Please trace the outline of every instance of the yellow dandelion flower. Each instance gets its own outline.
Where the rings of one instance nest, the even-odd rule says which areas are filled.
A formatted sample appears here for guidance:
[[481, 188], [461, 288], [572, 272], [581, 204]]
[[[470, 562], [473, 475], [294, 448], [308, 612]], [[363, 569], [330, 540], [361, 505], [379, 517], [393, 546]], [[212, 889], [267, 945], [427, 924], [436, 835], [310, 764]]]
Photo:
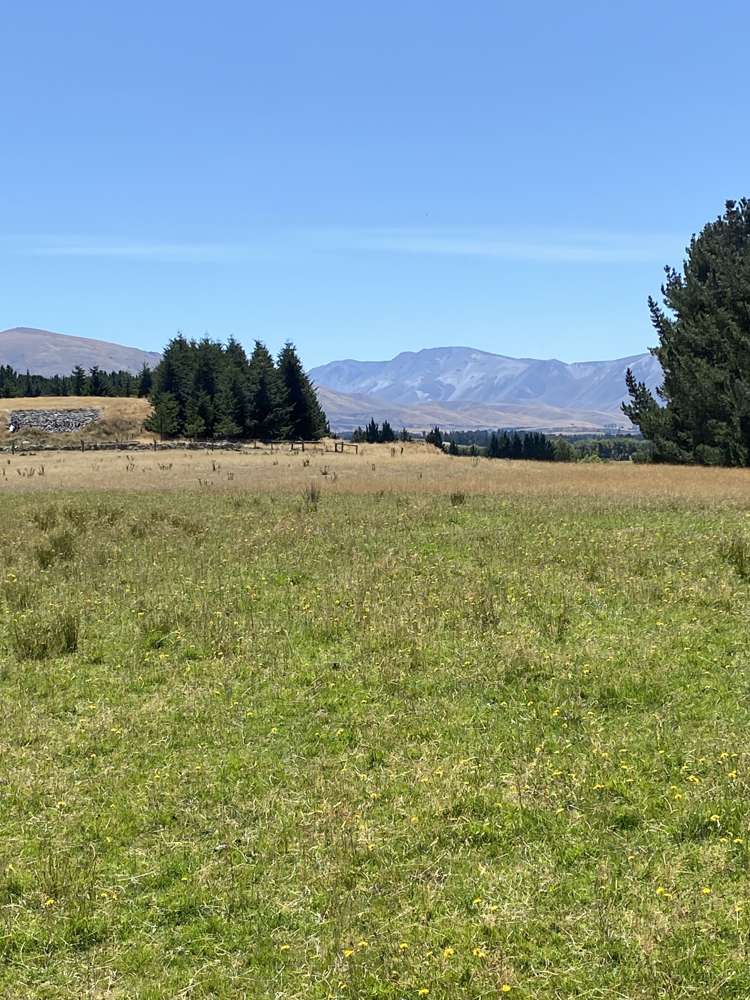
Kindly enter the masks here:
[[368, 943], [366, 940], [362, 939], [357, 942], [357, 946], [361, 949], [367, 948], [368, 947]]
[[511, 991], [512, 987], [507, 983], [503, 983], [501, 987], [501, 992], [504, 993], [508, 993]]
[[482, 898], [480, 897], [476, 897], [473, 901], [473, 905], [480, 905], [482, 902]]
[[486, 951], [479, 947], [474, 947], [472, 950], [472, 955], [478, 958], [485, 958], [487, 955]]
[[710, 887], [706, 886], [704, 886], [701, 891], [705, 895], [710, 895], [712, 891]]
[[445, 947], [443, 950], [443, 958], [452, 958], [455, 954], [455, 949], [451, 947]]
[[429, 989], [423, 987], [418, 990], [418, 995], [421, 996], [427, 996], [429, 993]]
[[403, 951], [407, 950], [409, 948], [409, 944], [405, 942], [401, 942], [399, 945], [399, 950]]
[[712, 814], [709, 818], [710, 822], [712, 822], [719, 826], [720, 823], [720, 817], [716, 814]]
[[354, 953], [354, 949], [350, 948], [344, 949], [343, 953], [346, 958], [350, 957], [355, 954]]
[[286, 951], [290, 949], [290, 945], [288, 944], [282, 944], [278, 947], [280, 951]]

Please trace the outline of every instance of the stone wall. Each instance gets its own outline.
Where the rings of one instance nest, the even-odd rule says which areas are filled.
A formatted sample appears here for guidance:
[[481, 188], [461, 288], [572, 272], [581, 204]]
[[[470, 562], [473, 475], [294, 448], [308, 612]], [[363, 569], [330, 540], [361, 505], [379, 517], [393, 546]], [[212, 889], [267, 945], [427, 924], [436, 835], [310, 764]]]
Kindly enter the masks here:
[[71, 433], [81, 431], [100, 418], [101, 411], [94, 409], [72, 409], [68, 410], [17, 410], [10, 413], [7, 425], [15, 431], [32, 430], [40, 431], [44, 433]]

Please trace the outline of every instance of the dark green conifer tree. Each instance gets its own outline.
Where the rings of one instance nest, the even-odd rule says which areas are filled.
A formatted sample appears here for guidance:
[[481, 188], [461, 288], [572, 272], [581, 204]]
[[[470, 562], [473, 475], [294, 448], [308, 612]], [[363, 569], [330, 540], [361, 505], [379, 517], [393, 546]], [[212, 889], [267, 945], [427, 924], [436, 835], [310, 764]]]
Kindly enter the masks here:
[[384, 420], [380, 431], [378, 440], [382, 443], [391, 443], [396, 440], [396, 436], [391, 425], [387, 419]]
[[86, 375], [84, 369], [79, 365], [73, 369], [72, 376], [72, 395], [81, 396], [85, 394], [86, 388]]
[[443, 437], [441, 432], [439, 426], [435, 426], [426, 434], [425, 439], [426, 443], [431, 444], [438, 448], [442, 449], [443, 445]]
[[281, 350], [278, 360], [278, 371], [286, 393], [286, 401], [289, 408], [289, 433], [292, 438], [304, 440], [314, 440], [323, 436], [328, 430], [326, 418], [318, 400], [316, 392], [309, 378], [305, 372], [293, 344], [288, 341]]
[[289, 434], [289, 407], [286, 401], [285, 391], [272, 357], [265, 345], [257, 340], [248, 365], [249, 412], [248, 429], [249, 436], [264, 440], [272, 440], [285, 437]]
[[179, 423], [179, 405], [172, 394], [164, 392], [152, 398], [153, 410], [144, 423], [144, 428], [152, 433], [159, 434], [162, 439], [168, 438], [180, 433], [181, 429]]
[[365, 428], [365, 435], [367, 443], [378, 443], [380, 436], [380, 429], [378, 423], [372, 418]]
[[660, 362], [665, 379], [657, 394], [665, 405], [661, 406], [645, 385], [628, 372], [626, 382], [631, 401], [623, 405], [624, 412], [651, 442], [654, 460], [747, 466], [750, 462], [750, 252], [750, 200], [727, 201], [724, 213], [691, 239], [681, 273], [669, 267], [662, 287], [663, 307], [650, 298], [649, 310], [660, 344], [651, 350]]
[[149, 396], [151, 392], [153, 381], [153, 375], [149, 366], [145, 362], [139, 375], [137, 394], [140, 398], [145, 398]]
[[102, 396], [106, 394], [107, 388], [105, 378], [97, 365], [90, 369], [87, 385], [87, 395], [98, 396]]

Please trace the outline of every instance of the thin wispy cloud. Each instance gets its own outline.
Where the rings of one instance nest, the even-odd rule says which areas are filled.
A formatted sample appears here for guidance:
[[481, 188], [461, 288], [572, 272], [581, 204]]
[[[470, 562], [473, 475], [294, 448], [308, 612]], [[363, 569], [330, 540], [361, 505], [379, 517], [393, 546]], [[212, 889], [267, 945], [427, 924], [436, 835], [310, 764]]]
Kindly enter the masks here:
[[88, 237], [53, 237], [23, 237], [14, 242], [13, 249], [18, 255], [38, 257], [109, 258], [169, 263], [203, 263], [218, 262], [248, 255], [250, 247], [218, 243], [114, 240]]
[[570, 230], [424, 227], [325, 227], [269, 230], [235, 242], [214, 242], [107, 238], [71, 235], [26, 236], [0, 238], [0, 249], [21, 256], [109, 259], [171, 264], [190, 263], [229, 263], [243, 260], [281, 258], [291, 254], [371, 253], [484, 259], [488, 260], [569, 264], [592, 264], [665, 263], [673, 261], [682, 248], [682, 239], [666, 234], [633, 234]]
[[672, 257], [682, 241], [678, 238], [663, 234], [628, 234], [585, 231], [535, 230], [442, 229], [441, 228], [402, 228], [331, 230], [325, 235], [330, 245], [355, 250], [404, 254], [483, 258], [514, 261], [573, 263], [663, 263]]

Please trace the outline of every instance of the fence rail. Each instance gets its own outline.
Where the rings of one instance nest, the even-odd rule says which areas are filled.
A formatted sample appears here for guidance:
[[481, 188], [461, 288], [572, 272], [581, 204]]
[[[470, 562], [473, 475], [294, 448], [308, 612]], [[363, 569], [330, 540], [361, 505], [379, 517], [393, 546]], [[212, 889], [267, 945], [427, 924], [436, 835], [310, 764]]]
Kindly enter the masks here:
[[83, 440], [76, 442], [35, 442], [27, 440], [13, 441], [0, 447], [0, 453], [13, 454], [17, 452], [98, 451], [167, 451], [184, 450], [207, 451], [223, 450], [244, 453], [260, 450], [272, 453], [285, 451], [293, 452], [342, 453], [354, 451], [358, 455], [358, 444], [336, 440], [332, 442], [316, 441], [241, 441], [217, 440], [207, 441], [189, 440], [157, 441], [147, 442], [135, 440], [125, 441], [92, 441]]

